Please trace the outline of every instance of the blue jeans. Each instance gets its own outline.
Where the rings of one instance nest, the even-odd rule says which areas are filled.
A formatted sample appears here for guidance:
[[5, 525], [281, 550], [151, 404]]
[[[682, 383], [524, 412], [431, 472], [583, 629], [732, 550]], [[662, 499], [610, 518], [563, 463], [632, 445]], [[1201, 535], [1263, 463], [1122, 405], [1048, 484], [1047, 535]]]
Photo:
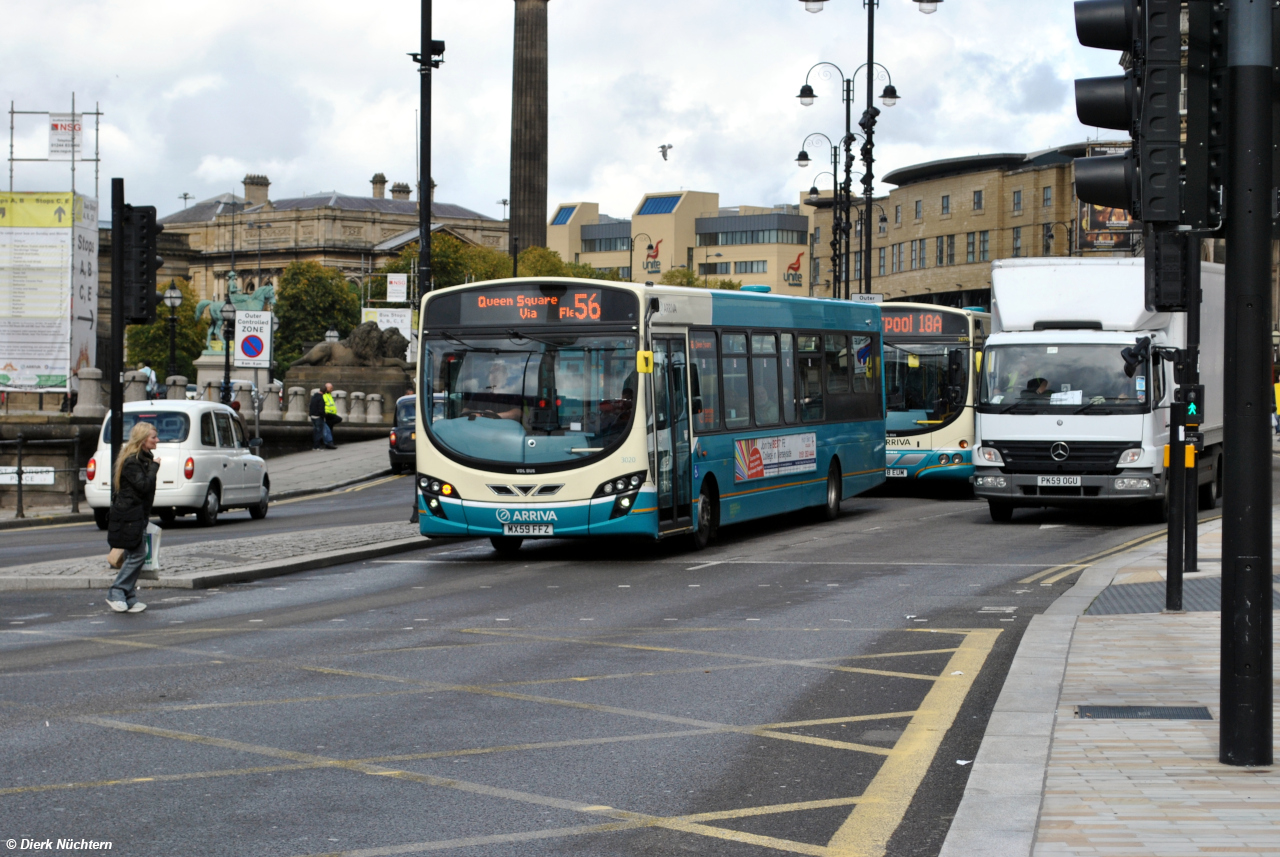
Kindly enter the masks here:
[[136, 548], [125, 551], [124, 560], [113, 583], [108, 592], [108, 601], [123, 601], [131, 607], [136, 601], [137, 580], [146, 558], [146, 542], [145, 537]]
[[311, 417], [313, 433], [313, 449], [323, 445], [333, 445], [333, 440], [331, 428], [324, 418]]

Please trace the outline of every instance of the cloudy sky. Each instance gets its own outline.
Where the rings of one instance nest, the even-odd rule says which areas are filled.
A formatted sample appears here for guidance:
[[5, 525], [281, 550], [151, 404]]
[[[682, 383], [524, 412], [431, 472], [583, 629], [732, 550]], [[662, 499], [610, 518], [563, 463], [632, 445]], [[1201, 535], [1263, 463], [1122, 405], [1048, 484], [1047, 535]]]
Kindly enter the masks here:
[[[7, 53], [0, 97], [20, 110], [67, 111], [73, 90], [79, 105], [101, 103], [102, 194], [109, 195], [109, 176], [124, 176], [130, 202], [156, 205], [162, 214], [181, 207], [184, 192], [200, 199], [240, 188], [246, 172], [268, 174], [273, 199], [330, 189], [366, 195], [374, 171], [411, 184], [415, 181], [414, 112], [418, 103], [417, 74], [405, 52], [418, 50], [419, 0], [217, 0], [40, 0], [0, 0]], [[795, 96], [810, 66], [825, 59], [851, 74], [865, 59], [866, 17], [859, 0], [830, 0], [822, 14], [807, 14], [798, 0], [550, 0], [550, 209], [560, 200], [598, 200], [604, 213], [628, 216], [643, 192], [686, 188], [719, 192], [721, 205], [794, 203], [821, 167], [797, 168], [793, 160], [807, 132], [821, 131], [835, 138], [844, 128], [838, 81], [814, 78], [818, 103], [802, 109]], [[1075, 119], [1071, 79], [1117, 72], [1116, 55], [1080, 48], [1075, 42], [1071, 0], [944, 0], [932, 16], [921, 15], [912, 0], [882, 0], [877, 17], [877, 60], [888, 68], [903, 100], [882, 114], [877, 135], [878, 173], [928, 160], [987, 152], [1026, 152], [1096, 136]], [[437, 197], [499, 218], [508, 189], [513, 3], [509, 0], [434, 0], [435, 36], [447, 40], [446, 64], [435, 76], [434, 159]], [[69, 182], [67, 165], [18, 163], [14, 190], [63, 189]], [[16, 157], [44, 157], [47, 141], [43, 116], [18, 116]], [[77, 188], [92, 187], [92, 164], [84, 164]], [[675, 145], [665, 163], [657, 147]]]

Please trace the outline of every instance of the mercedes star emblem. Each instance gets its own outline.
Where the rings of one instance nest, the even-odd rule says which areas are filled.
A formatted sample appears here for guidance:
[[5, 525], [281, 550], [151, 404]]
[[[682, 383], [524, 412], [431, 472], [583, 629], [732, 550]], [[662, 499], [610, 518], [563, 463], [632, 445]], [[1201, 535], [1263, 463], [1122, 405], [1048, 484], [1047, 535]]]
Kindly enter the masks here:
[[1056, 461], [1061, 462], [1068, 458], [1070, 450], [1067, 444], [1063, 442], [1056, 442], [1051, 446], [1050, 451], [1051, 457]]

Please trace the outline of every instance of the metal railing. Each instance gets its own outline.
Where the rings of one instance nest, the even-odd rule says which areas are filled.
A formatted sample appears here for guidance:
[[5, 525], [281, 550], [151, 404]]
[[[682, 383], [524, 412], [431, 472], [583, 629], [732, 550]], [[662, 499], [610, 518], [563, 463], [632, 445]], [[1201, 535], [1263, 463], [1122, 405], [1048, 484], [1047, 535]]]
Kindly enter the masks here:
[[81, 487], [79, 461], [80, 439], [78, 435], [71, 438], [43, 439], [27, 439], [20, 431], [14, 440], [0, 440], [0, 447], [9, 446], [16, 446], [16, 466], [15, 470], [16, 492], [16, 505], [15, 518], [21, 519], [25, 518], [24, 507], [24, 482], [23, 449], [28, 446], [71, 445], [73, 468], [51, 468], [42, 466], [38, 469], [43, 473], [72, 473], [70, 496], [72, 514], [79, 514]]

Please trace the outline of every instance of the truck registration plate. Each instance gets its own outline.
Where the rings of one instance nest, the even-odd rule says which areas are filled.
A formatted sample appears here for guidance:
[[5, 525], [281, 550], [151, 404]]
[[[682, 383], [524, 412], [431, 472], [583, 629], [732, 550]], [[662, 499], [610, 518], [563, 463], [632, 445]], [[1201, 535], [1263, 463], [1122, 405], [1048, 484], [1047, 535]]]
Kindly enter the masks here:
[[1082, 485], [1081, 476], [1039, 476], [1036, 483], [1040, 487], [1078, 487]]
[[908, 476], [908, 472], [907, 469], [901, 468], [886, 468], [886, 478], [904, 478]]
[[550, 524], [525, 524], [523, 523], [517, 524], [508, 523], [503, 525], [503, 536], [552, 536], [554, 533], [554, 525]]

